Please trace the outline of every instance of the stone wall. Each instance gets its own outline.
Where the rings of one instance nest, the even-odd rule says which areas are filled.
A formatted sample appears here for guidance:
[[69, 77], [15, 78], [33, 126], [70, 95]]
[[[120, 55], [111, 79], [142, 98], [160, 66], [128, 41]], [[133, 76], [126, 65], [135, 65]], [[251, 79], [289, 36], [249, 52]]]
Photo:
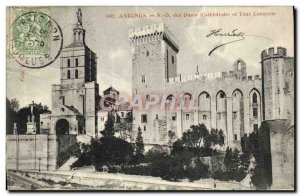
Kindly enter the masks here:
[[63, 152], [67, 150], [69, 146], [76, 142], [76, 135], [55, 135], [37, 134], [35, 135], [6, 135], [6, 169], [29, 170], [56, 170], [59, 166], [57, 164], [58, 154]]
[[[271, 184], [270, 189], [277, 190], [290, 189], [294, 189], [295, 162], [294, 151], [295, 146], [294, 145], [295, 138], [294, 137], [295, 132], [294, 125], [290, 125], [290, 120], [269, 120], [263, 122], [261, 127], [259, 131], [259, 151], [258, 158], [257, 162], [262, 166], [263, 170], [261, 174], [268, 184]], [[264, 175], [267, 173], [269, 175]]]

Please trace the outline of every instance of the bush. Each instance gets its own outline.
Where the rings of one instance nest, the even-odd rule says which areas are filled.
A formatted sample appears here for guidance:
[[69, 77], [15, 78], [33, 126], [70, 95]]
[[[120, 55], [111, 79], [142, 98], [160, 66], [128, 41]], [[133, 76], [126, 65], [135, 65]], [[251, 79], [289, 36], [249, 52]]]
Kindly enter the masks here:
[[250, 156], [249, 154], [245, 154], [239, 155], [239, 154], [238, 150], [233, 150], [229, 148], [227, 148], [226, 153], [224, 160], [225, 170], [218, 170], [213, 173], [212, 177], [215, 179], [225, 181], [233, 180], [238, 181], [238, 182], [243, 180], [246, 176], [250, 161]]
[[207, 178], [209, 175], [209, 166], [205, 164], [203, 164], [201, 160], [198, 158], [194, 160], [194, 164], [189, 166], [187, 169], [187, 176], [189, 180], [189, 181], [193, 182], [192, 181], [198, 180], [202, 178]]
[[133, 146], [129, 143], [121, 139], [113, 137], [109, 138], [102, 137], [102, 138], [94, 140], [92, 140], [91, 147], [91, 153], [93, 164], [94, 164], [97, 171], [101, 171], [102, 170], [102, 166], [106, 165], [108, 166], [112, 165], [129, 164], [133, 162], [134, 158], [134, 151]]
[[148, 165], [133, 165], [125, 166], [127, 165], [122, 165], [120, 166], [109, 166], [109, 173], [121, 173], [133, 175], [137, 175], [150, 176], [151, 174], [150, 166]]
[[203, 164], [200, 159], [195, 159], [193, 154], [186, 150], [183, 150], [179, 152], [173, 153], [172, 155], [168, 155], [164, 152], [151, 150], [145, 155], [146, 162], [150, 163], [149, 168], [150, 166], [150, 175], [160, 177], [163, 179], [171, 181], [177, 181], [181, 179], [187, 178], [191, 181], [197, 180], [208, 176], [208, 166]]

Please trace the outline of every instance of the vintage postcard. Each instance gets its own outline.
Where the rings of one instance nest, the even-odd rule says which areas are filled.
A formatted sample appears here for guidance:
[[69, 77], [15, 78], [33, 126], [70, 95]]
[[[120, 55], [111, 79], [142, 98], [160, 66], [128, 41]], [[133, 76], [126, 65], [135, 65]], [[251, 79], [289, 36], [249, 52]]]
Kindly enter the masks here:
[[295, 191], [295, 109], [294, 7], [94, 7], [46, 7], [6, 7], [7, 34], [6, 73], [7, 82], [6, 105], [6, 169], [7, 191], [31, 190], [82, 191], [273, 191]]

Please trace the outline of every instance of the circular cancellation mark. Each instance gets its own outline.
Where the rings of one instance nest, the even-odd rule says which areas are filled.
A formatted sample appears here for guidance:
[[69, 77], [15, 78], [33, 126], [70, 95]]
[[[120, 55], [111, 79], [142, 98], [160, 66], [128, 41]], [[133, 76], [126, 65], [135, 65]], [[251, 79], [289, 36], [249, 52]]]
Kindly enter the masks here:
[[28, 68], [41, 68], [49, 65], [55, 61], [59, 55], [62, 49], [63, 43], [63, 37], [62, 32], [60, 27], [55, 20], [45, 13], [33, 11], [34, 12], [27, 12], [17, 17], [11, 26], [11, 34], [10, 47], [10, 54], [19, 64]]

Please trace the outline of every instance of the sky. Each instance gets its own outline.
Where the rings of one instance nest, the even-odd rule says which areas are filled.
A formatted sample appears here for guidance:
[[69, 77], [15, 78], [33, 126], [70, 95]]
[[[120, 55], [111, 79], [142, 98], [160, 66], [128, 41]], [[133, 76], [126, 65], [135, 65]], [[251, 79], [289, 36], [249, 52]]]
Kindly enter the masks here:
[[[86, 45], [97, 54], [97, 79], [100, 89], [100, 94], [111, 85], [122, 93], [131, 94], [131, 47], [128, 37], [129, 29], [164, 22], [179, 41], [179, 51], [177, 59], [178, 73], [185, 75], [195, 74], [197, 65], [200, 73], [206, 73], [232, 70], [234, 61], [240, 58], [246, 62], [248, 75], [255, 75], [260, 74], [260, 54], [265, 48], [281, 46], [287, 48], [288, 56], [294, 56], [293, 7], [80, 7], [83, 15], [83, 26], [86, 31]], [[21, 66], [7, 54], [6, 74], [7, 86], [7, 95], [8, 99], [17, 98], [21, 107], [27, 105], [33, 101], [37, 103], [41, 102], [51, 108], [51, 84], [59, 84], [60, 75], [59, 66], [60, 62], [59, 58], [53, 63], [46, 67], [39, 69], [31, 69]], [[79, 7], [50, 7], [50, 16], [56, 21], [63, 31], [63, 45], [67, 46], [73, 41], [72, 32], [73, 26], [77, 21], [76, 12]], [[226, 45], [214, 51], [212, 55], [208, 56], [209, 52], [216, 46], [236, 39], [236, 37], [206, 37], [213, 29], [222, 29], [222, 32], [230, 32], [235, 29], [239, 32], [244, 32], [245, 40]], [[128, 14], [158, 14], [168, 13], [171, 17], [149, 18], [123, 18]], [[230, 16], [223, 16], [203, 17], [210, 13], [228, 13]], [[273, 13], [273, 15], [253, 16], [258, 13]], [[198, 15], [193, 17], [185, 17], [184, 13]], [[9, 33], [9, 17], [7, 17], [7, 33]], [[110, 14], [115, 14], [115, 18], [106, 18]]]

